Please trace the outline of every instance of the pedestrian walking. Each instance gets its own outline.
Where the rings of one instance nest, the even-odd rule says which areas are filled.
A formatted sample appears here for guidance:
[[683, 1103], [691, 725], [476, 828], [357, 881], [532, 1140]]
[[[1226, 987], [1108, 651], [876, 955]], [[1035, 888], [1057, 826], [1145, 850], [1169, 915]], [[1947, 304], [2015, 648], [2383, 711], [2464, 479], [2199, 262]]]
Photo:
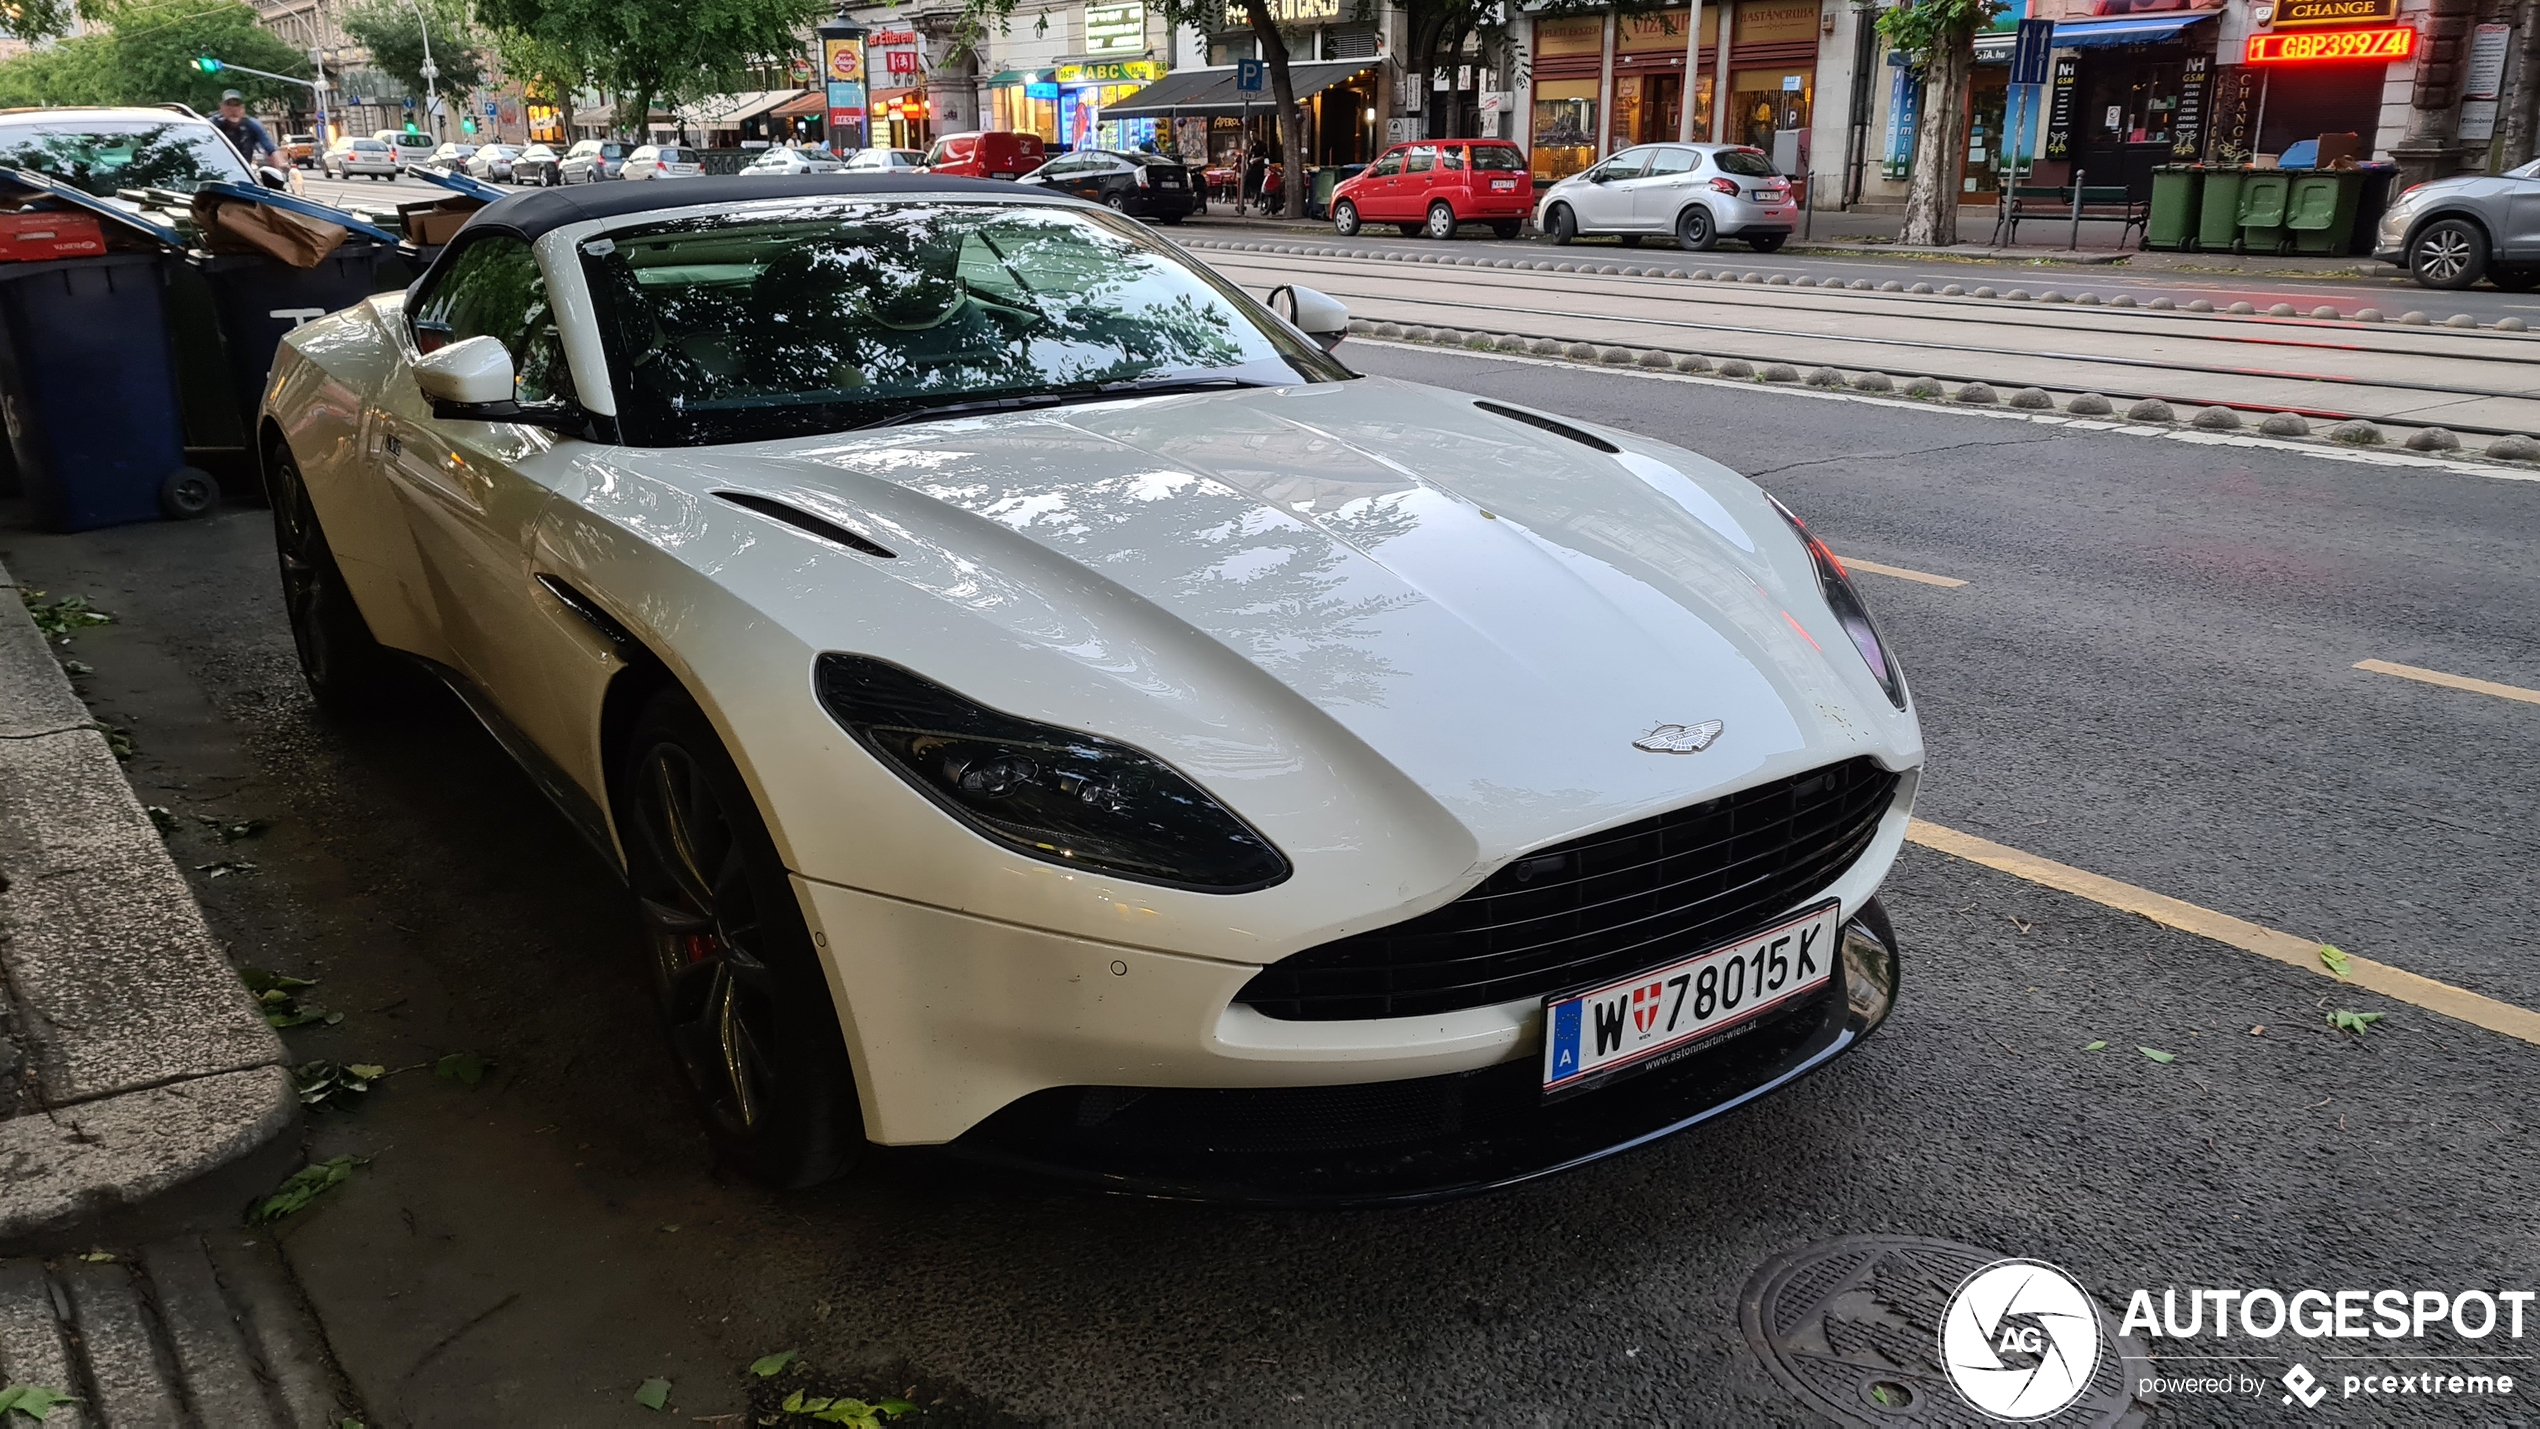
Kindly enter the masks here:
[[1258, 198], [1268, 167], [1268, 151], [1265, 143], [1257, 138], [1250, 146], [1243, 173], [1242, 192], [1238, 207], [1239, 212]]
[[269, 134], [258, 121], [246, 113], [243, 94], [236, 89], [223, 92], [214, 123], [251, 169], [261, 166], [280, 167], [277, 150]]

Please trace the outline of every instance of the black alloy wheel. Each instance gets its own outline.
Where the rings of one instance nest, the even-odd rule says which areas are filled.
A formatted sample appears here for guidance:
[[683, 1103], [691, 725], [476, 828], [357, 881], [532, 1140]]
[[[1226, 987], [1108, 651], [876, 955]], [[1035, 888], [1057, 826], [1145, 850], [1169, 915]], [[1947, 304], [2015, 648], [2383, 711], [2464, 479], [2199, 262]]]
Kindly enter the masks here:
[[1336, 235], [1346, 238], [1357, 236], [1361, 225], [1360, 217], [1354, 203], [1346, 199], [1333, 205], [1333, 219]]
[[783, 1189], [813, 1185], [845, 1172], [865, 1143], [851, 1067], [830, 989], [792, 886], [741, 776], [708, 721], [683, 692], [655, 694], [636, 721], [619, 777], [618, 797], [630, 875], [645, 929], [656, 995], [676, 1058], [697, 1097], [718, 1155], [763, 1181]]
[[1566, 204], [1557, 204], [1547, 213], [1549, 235], [1556, 245], [1567, 246], [1575, 240], [1577, 233], [1576, 218]]
[[1456, 236], [1459, 224], [1451, 204], [1441, 200], [1432, 204], [1428, 209], [1426, 231], [1428, 237], [1442, 241], [1452, 241]]
[[2410, 269], [2417, 282], [2426, 287], [2448, 290], [2466, 289], [2478, 281], [2488, 267], [2488, 243], [2485, 233], [2475, 224], [2459, 218], [2438, 219], [2421, 229], [2409, 249]]
[[1712, 251], [1718, 240], [1715, 225], [1706, 207], [1698, 203], [1689, 206], [1678, 218], [1676, 235], [1679, 246], [1684, 250], [1697, 252]]
[[315, 513], [301, 472], [287, 446], [277, 444], [267, 463], [268, 496], [274, 520], [282, 591], [299, 661], [306, 682], [321, 712], [338, 719], [356, 719], [383, 712], [420, 683], [413, 671], [374, 637], [356, 604]]

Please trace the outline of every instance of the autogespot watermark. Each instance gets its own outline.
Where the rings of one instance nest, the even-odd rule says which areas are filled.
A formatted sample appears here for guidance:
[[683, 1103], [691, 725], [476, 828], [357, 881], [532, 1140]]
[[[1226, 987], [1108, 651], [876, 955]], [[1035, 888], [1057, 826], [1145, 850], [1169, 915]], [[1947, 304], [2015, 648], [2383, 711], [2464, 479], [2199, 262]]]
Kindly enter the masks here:
[[[2153, 1291], [2137, 1288], [2130, 1296], [2118, 1333], [2148, 1340], [2159, 1371], [2144, 1377], [2143, 1389], [2164, 1394], [2212, 1394], [2276, 1398], [2284, 1406], [2315, 1410], [2331, 1399], [2370, 1402], [2504, 1399], [2516, 1393], [2517, 1374], [2528, 1382], [2531, 1355], [2520, 1350], [2528, 1311], [2540, 1290], [2188, 1288], [2162, 1289], [2156, 1309]], [[2271, 1371], [2282, 1359], [2266, 1353], [2228, 1353], [2264, 1341], [2283, 1347], [2299, 1341], [2315, 1342], [2301, 1353], [2326, 1367], [2318, 1372], [2299, 1359], [2279, 1375]], [[2432, 1339], [2459, 1353], [2394, 1349], [2374, 1351], [2350, 1341], [2408, 1342], [2422, 1346]], [[2531, 1315], [2529, 1328], [2540, 1332], [2540, 1315]], [[2200, 1353], [2208, 1344], [2221, 1353]]]
[[2056, 1418], [2081, 1399], [2103, 1367], [2124, 1375], [2133, 1397], [2220, 1396], [2310, 1411], [2347, 1401], [2385, 1412], [2395, 1404], [2486, 1403], [2492, 1408], [2535, 1377], [2525, 1332], [2540, 1335], [2539, 1290], [2194, 1288], [2134, 1289], [2113, 1328], [2078, 1280], [2046, 1262], [2014, 1258], [1987, 1265], [1960, 1284], [1943, 1311], [1939, 1360], [1950, 1382], [1969, 1406], [1995, 1420], [2029, 1422]]

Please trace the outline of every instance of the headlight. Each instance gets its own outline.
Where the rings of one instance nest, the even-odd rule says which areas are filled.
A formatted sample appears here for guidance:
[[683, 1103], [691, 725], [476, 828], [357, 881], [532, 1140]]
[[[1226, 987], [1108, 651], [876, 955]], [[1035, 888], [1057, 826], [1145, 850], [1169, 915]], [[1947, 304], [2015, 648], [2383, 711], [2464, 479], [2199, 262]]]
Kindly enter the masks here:
[[1783, 504], [1768, 495], [1774, 507], [1789, 524], [1808, 551], [1827, 604], [1893, 704], [1900, 711], [1907, 707], [1907, 693], [1901, 669], [1885, 649], [1863, 604], [1836, 555], [1808, 531], [1803, 522]]
[[1233, 893], [1269, 887], [1290, 876], [1290, 863], [1262, 836], [1172, 767], [1128, 745], [988, 709], [898, 666], [868, 657], [828, 652], [817, 659], [814, 686], [834, 720], [893, 772], [985, 838], [1032, 857], [1195, 891]]

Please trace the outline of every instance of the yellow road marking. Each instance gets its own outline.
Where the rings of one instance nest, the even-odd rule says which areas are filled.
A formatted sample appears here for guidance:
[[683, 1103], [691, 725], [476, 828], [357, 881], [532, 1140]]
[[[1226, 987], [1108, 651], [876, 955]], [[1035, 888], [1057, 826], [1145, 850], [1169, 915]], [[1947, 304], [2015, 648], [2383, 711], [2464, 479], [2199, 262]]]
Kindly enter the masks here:
[[2419, 681], [2429, 684], [2540, 705], [2540, 691], [2422, 668], [2373, 659], [2356, 662], [2352, 668]]
[[[2333, 980], [2337, 978], [2319, 958], [2319, 943], [2053, 861], [1917, 818], [1908, 826], [1909, 841], [2172, 928], [2203, 937]], [[2540, 1046], [2540, 1014], [2359, 956], [2349, 955], [2347, 984]]]
[[1964, 580], [1887, 565], [1848, 555], [1838, 557], [1847, 568], [1862, 570], [1898, 579], [1945, 588], [1964, 587], [1968, 582]]

